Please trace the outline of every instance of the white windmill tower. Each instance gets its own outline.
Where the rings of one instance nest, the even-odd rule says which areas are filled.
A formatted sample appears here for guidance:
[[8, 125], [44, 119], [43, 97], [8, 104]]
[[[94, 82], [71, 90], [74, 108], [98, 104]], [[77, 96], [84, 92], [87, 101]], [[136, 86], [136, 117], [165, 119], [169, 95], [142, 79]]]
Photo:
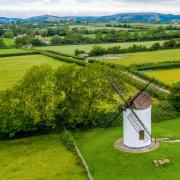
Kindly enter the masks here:
[[[138, 93], [132, 96], [127, 100], [125, 99], [123, 94], [122, 92], [116, 85], [112, 79], [112, 75], [106, 74], [106, 78], [109, 82], [114, 90], [124, 102], [125, 103], [122, 109], [120, 106], [115, 106], [113, 109], [123, 112], [123, 142], [126, 147], [134, 149], [143, 148], [150, 146], [152, 142], [151, 129], [151, 115], [152, 101], [151, 97], [146, 91], [147, 87], [155, 80], [153, 79]], [[124, 84], [119, 80], [115, 83], [120, 83], [121, 87]], [[114, 116], [112, 121], [117, 118], [120, 114], [119, 112], [118, 115]]]

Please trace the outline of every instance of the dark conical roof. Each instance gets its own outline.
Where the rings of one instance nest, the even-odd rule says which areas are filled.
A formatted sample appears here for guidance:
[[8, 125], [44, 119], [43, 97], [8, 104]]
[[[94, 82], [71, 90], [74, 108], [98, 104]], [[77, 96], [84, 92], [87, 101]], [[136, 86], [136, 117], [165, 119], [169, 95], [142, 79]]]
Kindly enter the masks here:
[[[150, 95], [146, 92], [142, 92], [142, 93], [138, 95], [138, 93], [137, 93], [129, 98], [128, 101], [129, 104], [130, 102], [131, 108], [136, 109], [145, 109], [152, 105], [152, 99]], [[134, 101], [133, 99], [137, 96], [137, 97]]]

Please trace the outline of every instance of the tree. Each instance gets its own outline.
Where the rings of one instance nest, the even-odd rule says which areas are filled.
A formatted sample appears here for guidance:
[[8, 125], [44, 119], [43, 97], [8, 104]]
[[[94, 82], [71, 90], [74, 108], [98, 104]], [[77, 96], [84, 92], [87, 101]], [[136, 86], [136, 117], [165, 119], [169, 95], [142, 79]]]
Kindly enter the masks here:
[[100, 46], [93, 46], [93, 47], [90, 52], [91, 55], [94, 56], [98, 56], [102, 55], [106, 53], [106, 49]]
[[158, 50], [162, 48], [160, 44], [161, 43], [156, 42], [158, 43], [153, 44], [150, 48], [150, 50]]
[[62, 40], [61, 40], [60, 36], [56, 35], [54, 36], [53, 36], [50, 42], [52, 45], [58, 45], [62, 44]]
[[170, 101], [171, 101], [173, 105], [179, 113], [180, 111], [180, 81], [174, 84], [173, 85], [171, 89]]
[[37, 46], [41, 46], [45, 44], [42, 42], [43, 41], [37, 38], [33, 38], [35, 39], [32, 39], [32, 43], [31, 41], [32, 45]]
[[56, 71], [55, 76], [55, 82], [56, 92], [59, 96], [61, 100], [58, 105], [56, 112], [57, 112], [57, 119], [61, 120], [65, 125], [69, 127], [86, 126], [93, 126], [97, 124], [99, 111], [101, 111], [99, 107], [101, 101], [107, 100], [111, 95], [111, 90], [105, 80], [103, 71], [102, 66], [97, 65], [93, 65], [89, 68], [81, 68], [74, 65], [68, 67], [61, 67]]
[[6, 47], [5, 43], [4, 43], [3, 39], [0, 39], [0, 48], [2, 48]]
[[5, 91], [0, 97], [0, 134], [6, 136], [12, 137], [17, 133], [23, 132], [34, 131], [40, 128], [46, 128], [44, 127], [55, 128], [55, 120], [54, 111], [56, 104], [56, 99], [53, 93], [54, 86], [53, 79], [53, 72], [50, 67], [46, 65], [36, 66], [29, 70], [23, 79], [11, 90]]
[[11, 30], [7, 31], [6, 31], [4, 35], [5, 38], [13, 38], [14, 36], [14, 35], [13, 31], [9, 31]]
[[30, 44], [31, 40], [30, 37], [29, 37], [25, 35], [24, 36], [18, 37], [15, 39], [15, 43], [17, 47], [19, 47], [24, 46]]

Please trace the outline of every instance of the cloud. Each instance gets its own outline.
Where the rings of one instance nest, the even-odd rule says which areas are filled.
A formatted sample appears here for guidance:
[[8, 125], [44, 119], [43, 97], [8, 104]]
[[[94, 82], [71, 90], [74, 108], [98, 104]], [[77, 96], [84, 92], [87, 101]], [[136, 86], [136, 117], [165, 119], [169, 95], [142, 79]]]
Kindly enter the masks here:
[[125, 12], [154, 12], [167, 13], [180, 14], [180, 0], [171, 0], [173, 1], [167, 0], [40, 0], [30, 0], [32, 1], [26, 0], [0, 0], [0, 16], [17, 17], [26, 17], [39, 15], [46, 14], [51, 14], [60, 16], [75, 15], [79, 15], [84, 16], [82, 15], [98, 16], [118, 13]]

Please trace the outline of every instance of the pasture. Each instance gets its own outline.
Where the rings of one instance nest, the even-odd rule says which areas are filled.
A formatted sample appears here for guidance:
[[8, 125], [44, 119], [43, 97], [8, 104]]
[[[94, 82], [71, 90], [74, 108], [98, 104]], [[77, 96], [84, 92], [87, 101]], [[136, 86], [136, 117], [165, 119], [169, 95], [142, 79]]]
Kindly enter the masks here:
[[94, 44], [90, 44], [74, 45], [69, 45], [55, 46], [51, 46], [37, 47], [34, 49], [43, 50], [54, 50], [60, 52], [68, 53], [69, 54], [74, 55], [74, 51], [77, 49], [87, 51], [85, 52], [90, 52], [90, 50], [91, 50], [93, 46], [101, 46], [105, 48], [111, 47], [114, 46], [121, 46], [121, 48], [127, 48], [135, 44], [138, 45], [144, 45], [148, 47], [149, 47], [153, 44], [157, 42], [163, 43], [165, 41], [147, 41], [143, 42], [133, 42], [117, 43], [110, 43]]
[[[106, 179], [110, 180], [111, 179], [115, 180], [124, 179], [134, 179], [149, 180], [156, 179], [169, 180], [173, 180], [180, 179], [180, 157], [179, 155], [180, 143], [161, 143], [159, 148], [152, 152], [140, 154], [133, 154], [129, 153], [121, 152], [117, 150], [113, 147], [114, 143], [118, 138], [122, 137], [122, 127], [114, 127], [116, 128], [104, 129], [96, 129], [88, 131], [80, 132], [73, 132], [82, 153], [86, 159], [89, 165], [93, 175], [96, 180]], [[156, 123], [153, 124], [153, 133], [154, 137], [158, 138], [162, 137], [167, 138], [180, 138], [180, 118], [177, 119]], [[163, 159], [168, 158], [172, 161], [169, 165], [161, 167], [156, 167], [152, 161], [156, 159]]]
[[0, 155], [1, 159], [0, 164], [0, 176], [3, 180], [14, 179], [12, 180], [27, 179], [60, 179], [65, 180], [70, 179], [74, 179], [83, 180], [87, 179], [85, 174], [83, 168], [77, 164], [77, 159], [71, 152], [66, 149], [62, 143], [61, 138], [61, 134], [52, 134], [50, 135], [44, 135], [31, 137], [12, 140], [4, 141], [0, 141]]
[[7, 46], [10, 46], [15, 45], [14, 39], [10, 38], [2, 38], [4, 42]]
[[48, 64], [55, 68], [59, 66], [65, 65], [66, 63], [53, 59], [52, 58], [40, 55], [29, 55], [27, 56], [20, 56], [10, 57], [0, 58], [0, 91], [5, 90], [8, 88], [12, 87], [17, 81], [21, 79], [24, 74], [26, 73], [27, 69], [31, 68], [33, 65]]
[[176, 61], [180, 61], [180, 50], [178, 49], [169, 49], [171, 50], [167, 50], [155, 51], [145, 52], [131, 53], [123, 54], [124, 58], [123, 58], [119, 60], [107, 60], [104, 62], [107, 62], [117, 64], [125, 65], [140, 64], [155, 63], [159, 62]]
[[158, 79], [166, 84], [169, 84], [170, 85], [177, 82], [178, 81], [180, 81], [180, 69], [179, 68], [177, 69], [158, 70], [152, 70], [144, 72], [146, 74], [149, 76], [154, 77]]
[[10, 49], [0, 49], [0, 55], [3, 54], [8, 54], [21, 53], [26, 52], [28, 51], [21, 49], [17, 49], [14, 48]]

